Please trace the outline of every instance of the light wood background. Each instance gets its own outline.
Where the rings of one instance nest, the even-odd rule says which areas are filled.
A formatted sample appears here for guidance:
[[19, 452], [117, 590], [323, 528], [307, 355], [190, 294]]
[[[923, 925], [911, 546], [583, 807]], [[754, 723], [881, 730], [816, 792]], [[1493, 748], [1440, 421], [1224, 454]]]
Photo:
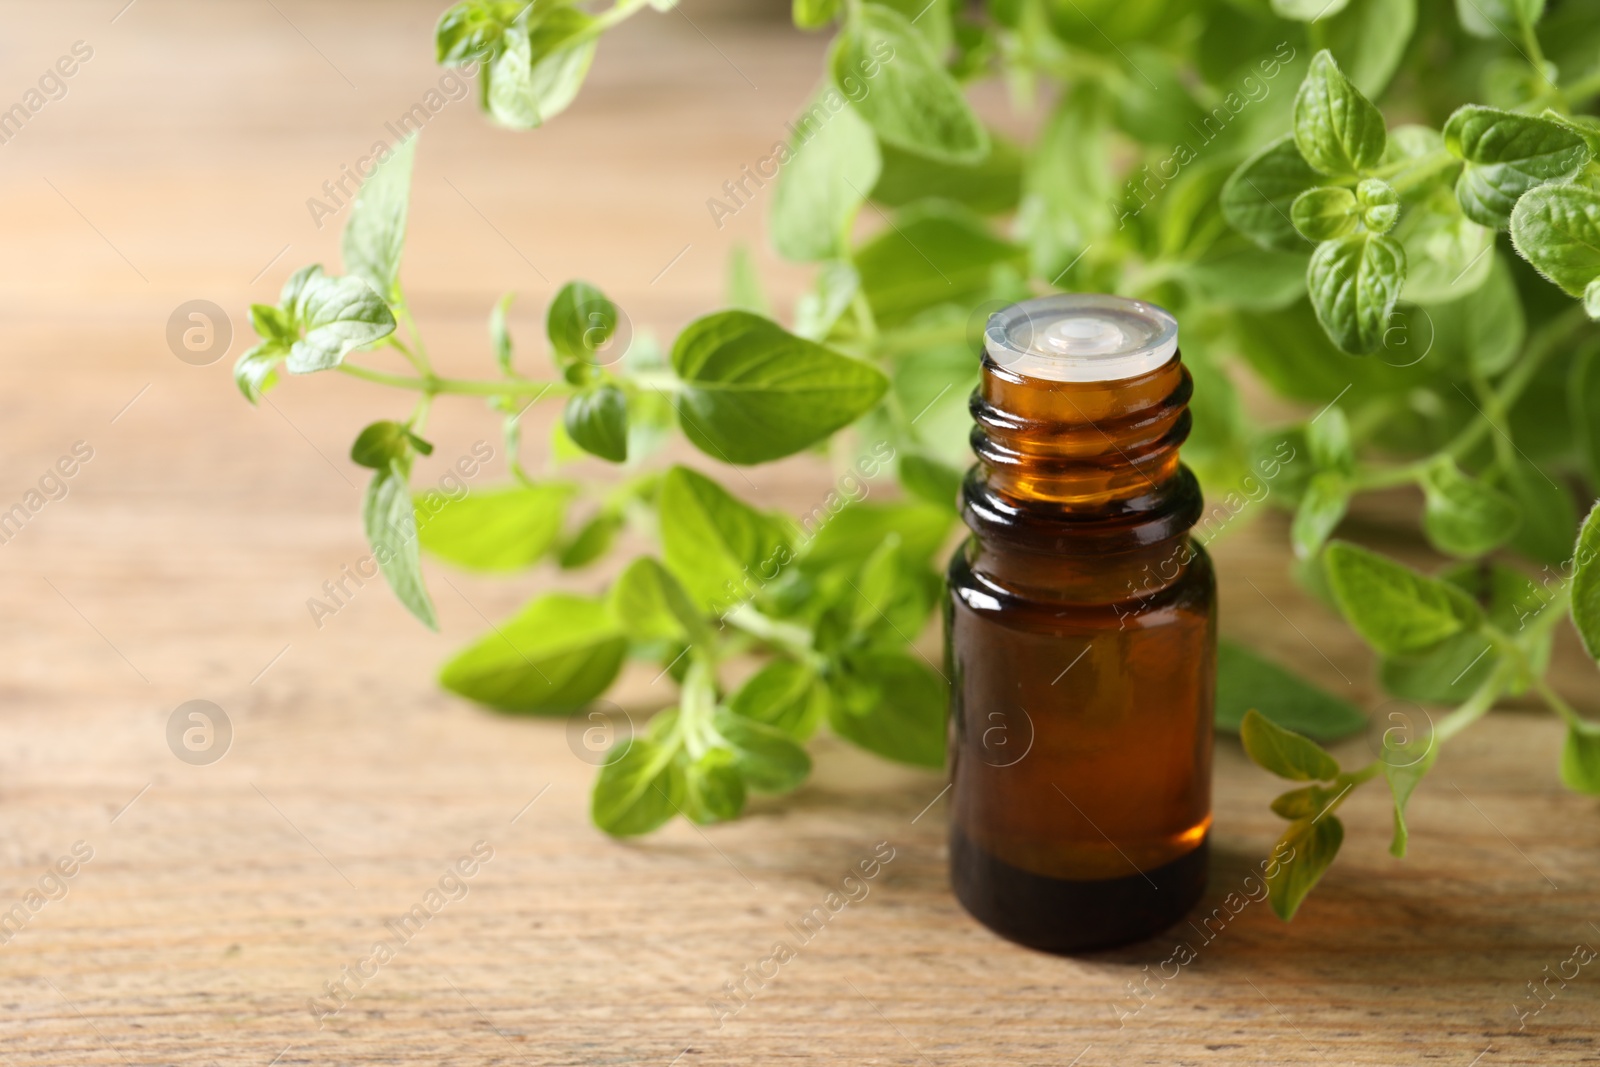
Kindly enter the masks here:
[[[429, 567], [445, 632], [425, 633], [375, 584], [317, 629], [305, 601], [364, 552], [357, 516], [360, 473], [343, 457], [369, 418], [405, 415], [405, 399], [337, 376], [291, 381], [256, 410], [236, 396], [227, 368], [249, 340], [245, 310], [300, 264], [337, 261], [337, 225], [316, 229], [304, 203], [440, 78], [430, 59], [435, 2], [97, 0], [0, 6], [0, 105], [8, 106], [80, 39], [94, 55], [0, 153], [0, 341], [0, 511], [81, 440], [94, 456], [0, 553], [0, 913], [13, 907], [81, 840], [94, 857], [0, 949], [0, 1064], [1256, 1064], [1595, 1063], [1600, 964], [1588, 965], [1519, 1031], [1516, 1011], [1580, 942], [1600, 946], [1600, 805], [1556, 783], [1560, 729], [1536, 708], [1501, 710], [1450, 747], [1412, 803], [1413, 856], [1388, 857], [1389, 809], [1380, 784], [1349, 800], [1345, 852], [1292, 926], [1252, 903], [1210, 944], [1183, 928], [1138, 947], [1068, 961], [1001, 943], [964, 916], [947, 892], [941, 777], [906, 771], [821, 740], [816, 779], [789, 800], [755, 802], [749, 819], [702, 832], [681, 822], [638, 844], [608, 841], [586, 819], [592, 769], [570, 751], [564, 724], [489, 715], [439, 693], [432, 672], [448, 652], [551, 582], [598, 583], [539, 572], [496, 584]], [[524, 358], [539, 359], [538, 315], [565, 278], [594, 280], [662, 337], [719, 301], [725, 255], [735, 241], [761, 242], [760, 203], [717, 229], [704, 200], [770, 147], [817, 79], [823, 43], [771, 22], [690, 4], [687, 15], [648, 15], [607, 41], [580, 103], [543, 132], [494, 131], [463, 101], [430, 122], [419, 158], [406, 280], [438, 361], [465, 374], [490, 367], [482, 321], [498, 293], [514, 288]], [[1226, 629], [1377, 709], [1369, 653], [1288, 582], [1283, 523], [1267, 515], [1219, 544]], [[1224, 740], [1217, 760], [1214, 904], [1264, 856], [1281, 825], [1265, 806], [1278, 787]], [[736, 1016], [719, 1027], [707, 1004], [883, 840], [896, 851], [883, 873]], [[321, 1028], [306, 1007], [481, 839], [495, 851], [468, 886]], [[168, 315], [189, 299], [211, 299], [233, 315], [229, 357], [204, 368], [179, 362], [164, 340]], [[180, 763], [164, 740], [171, 709], [196, 697], [221, 704], [235, 730], [230, 752], [210, 767]], [[439, 408], [428, 480], [497, 425], [475, 401]], [[828, 489], [828, 472], [800, 459], [749, 473], [764, 502], [806, 508]], [[1126, 984], [1156, 970], [1185, 939], [1199, 956], [1132, 1017]], [[1564, 634], [1557, 683], [1590, 714], [1598, 710], [1594, 671]], [[644, 668], [629, 674], [620, 700], [639, 719], [670, 697]], [[1392, 546], [1405, 497], [1353, 521], [1353, 534]], [[760, 261], [785, 308], [803, 279], [760, 251]]]

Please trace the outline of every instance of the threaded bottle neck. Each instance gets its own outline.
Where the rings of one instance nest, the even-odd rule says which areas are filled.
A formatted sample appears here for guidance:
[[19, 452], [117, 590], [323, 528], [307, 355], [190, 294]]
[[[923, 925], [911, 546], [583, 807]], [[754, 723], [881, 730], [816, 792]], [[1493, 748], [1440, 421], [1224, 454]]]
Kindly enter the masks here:
[[1192, 419], [1187, 409], [1193, 381], [1176, 354], [1165, 365], [1136, 377], [1106, 382], [1049, 381], [1025, 377], [984, 358], [981, 381], [969, 404], [976, 423], [971, 437], [986, 486], [1019, 505], [1046, 503], [1073, 514], [1114, 514], [1148, 496], [1164, 496], [1179, 472], [1178, 449], [1189, 433]]

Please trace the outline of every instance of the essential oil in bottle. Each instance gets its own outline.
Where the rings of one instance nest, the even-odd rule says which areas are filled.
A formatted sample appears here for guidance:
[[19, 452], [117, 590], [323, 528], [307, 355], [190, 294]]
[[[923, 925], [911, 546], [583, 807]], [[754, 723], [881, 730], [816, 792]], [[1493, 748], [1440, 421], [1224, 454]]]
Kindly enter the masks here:
[[972, 916], [1007, 938], [1048, 952], [1076, 952], [1141, 940], [1178, 921], [1201, 895], [1206, 881], [1215, 667], [1215, 580], [1209, 557], [1188, 535], [1203, 510], [1199, 484], [1177, 455], [1190, 427], [1191, 377], [1180, 361], [1174, 317], [1145, 302], [1103, 295], [1065, 294], [1024, 301], [992, 316], [985, 332], [981, 381], [971, 400], [975, 464], [962, 487], [962, 512], [973, 534], [951, 562], [945, 621], [951, 683], [951, 874], [955, 893]]

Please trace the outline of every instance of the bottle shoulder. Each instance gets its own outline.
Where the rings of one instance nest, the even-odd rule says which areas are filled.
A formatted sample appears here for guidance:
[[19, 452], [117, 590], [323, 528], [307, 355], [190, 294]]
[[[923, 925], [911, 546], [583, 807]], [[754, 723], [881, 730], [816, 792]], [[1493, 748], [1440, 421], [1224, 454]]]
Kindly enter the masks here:
[[1202, 546], [1185, 535], [1153, 550], [1062, 558], [1019, 559], [1013, 554], [984, 549], [973, 536], [952, 557], [947, 574], [951, 598], [977, 613], [1054, 618], [1073, 613], [1106, 614], [1119, 618], [1175, 612], [1212, 612], [1216, 598], [1216, 578], [1212, 559]]

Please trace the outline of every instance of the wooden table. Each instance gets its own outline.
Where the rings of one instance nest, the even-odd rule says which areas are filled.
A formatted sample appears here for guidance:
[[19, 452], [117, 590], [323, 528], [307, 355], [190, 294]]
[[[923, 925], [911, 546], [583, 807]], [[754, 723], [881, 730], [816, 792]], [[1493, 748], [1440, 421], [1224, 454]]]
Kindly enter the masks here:
[[[439, 3], [325, 4], [98, 0], [10, 6], [0, 96], [17, 97], [78, 40], [94, 49], [57, 99], [0, 148], [4, 362], [0, 366], [1, 511], [82, 440], [94, 455], [0, 552], [5, 726], [0, 745], [0, 913], [42, 886], [53, 893], [0, 948], [0, 1064], [1227, 1064], [1594, 1063], [1600, 968], [1587, 967], [1519, 1031], [1514, 1007], [1581, 942], [1600, 946], [1600, 806], [1557, 785], [1558, 726], [1534, 709], [1498, 712], [1449, 748], [1412, 804], [1413, 853], [1404, 863], [1386, 855], [1390, 812], [1379, 787], [1351, 798], [1345, 852], [1292, 926], [1252, 904], [1207, 944], [1185, 929], [1134, 948], [1066, 961], [1001, 943], [965, 917], [946, 890], [942, 779], [889, 766], [829, 740], [816, 743], [817, 778], [791, 799], [758, 802], [743, 822], [701, 831], [681, 822], [637, 844], [609, 841], [587, 822], [591, 767], [572, 755], [564, 723], [499, 718], [440, 694], [431, 678], [445, 654], [554, 580], [582, 589], [598, 576], [485, 582], [432, 568], [444, 633], [425, 633], [375, 584], [317, 628], [305, 601], [365, 551], [357, 520], [360, 474], [343, 456], [367, 419], [405, 414], [403, 399], [346, 379], [292, 381], [254, 411], [236, 396], [227, 369], [246, 342], [245, 305], [270, 298], [293, 267], [337, 260], [337, 225], [315, 228], [305, 203], [439, 80], [428, 42]], [[649, 16], [605, 43], [590, 86], [569, 115], [531, 136], [491, 130], [467, 102], [448, 105], [424, 132], [405, 277], [434, 351], [454, 371], [487, 370], [486, 310], [503, 289], [522, 293], [513, 324], [533, 360], [543, 304], [565, 278], [590, 278], [662, 336], [717, 302], [728, 248], [762, 239], [758, 207], [715, 227], [703, 201], [779, 137], [820, 70], [821, 40], [690, 6], [690, 16]], [[1282, 523], [1267, 518], [1221, 542], [1225, 627], [1366, 704], [1379, 705], [1367, 652], [1287, 580]], [[1265, 807], [1277, 783], [1219, 744], [1213, 905], [1265, 854], [1280, 825]], [[894, 855], [872, 886], [721, 1026], [710, 1005], [881, 841]], [[169, 314], [192, 298], [228, 308], [235, 331], [229, 358], [201, 368], [178, 361], [165, 341]], [[221, 762], [191, 767], [168, 751], [168, 715], [191, 698], [224, 707], [235, 735]], [[381, 967], [362, 961], [478, 841], [493, 856]], [[430, 479], [495, 425], [474, 402], [439, 409]], [[827, 472], [799, 459], [753, 473], [766, 503], [794, 506], [821, 496]], [[1594, 671], [1565, 637], [1556, 682], [1593, 714]], [[1157, 972], [1182, 938], [1199, 956], [1139, 1006], [1127, 986]], [[670, 698], [643, 670], [628, 675], [620, 700], [638, 718]], [[352, 999], [320, 1023], [307, 1004], [342, 979]], [[759, 255], [785, 307], [804, 276]], [[1358, 518], [1356, 535], [1392, 541], [1385, 509]]]

